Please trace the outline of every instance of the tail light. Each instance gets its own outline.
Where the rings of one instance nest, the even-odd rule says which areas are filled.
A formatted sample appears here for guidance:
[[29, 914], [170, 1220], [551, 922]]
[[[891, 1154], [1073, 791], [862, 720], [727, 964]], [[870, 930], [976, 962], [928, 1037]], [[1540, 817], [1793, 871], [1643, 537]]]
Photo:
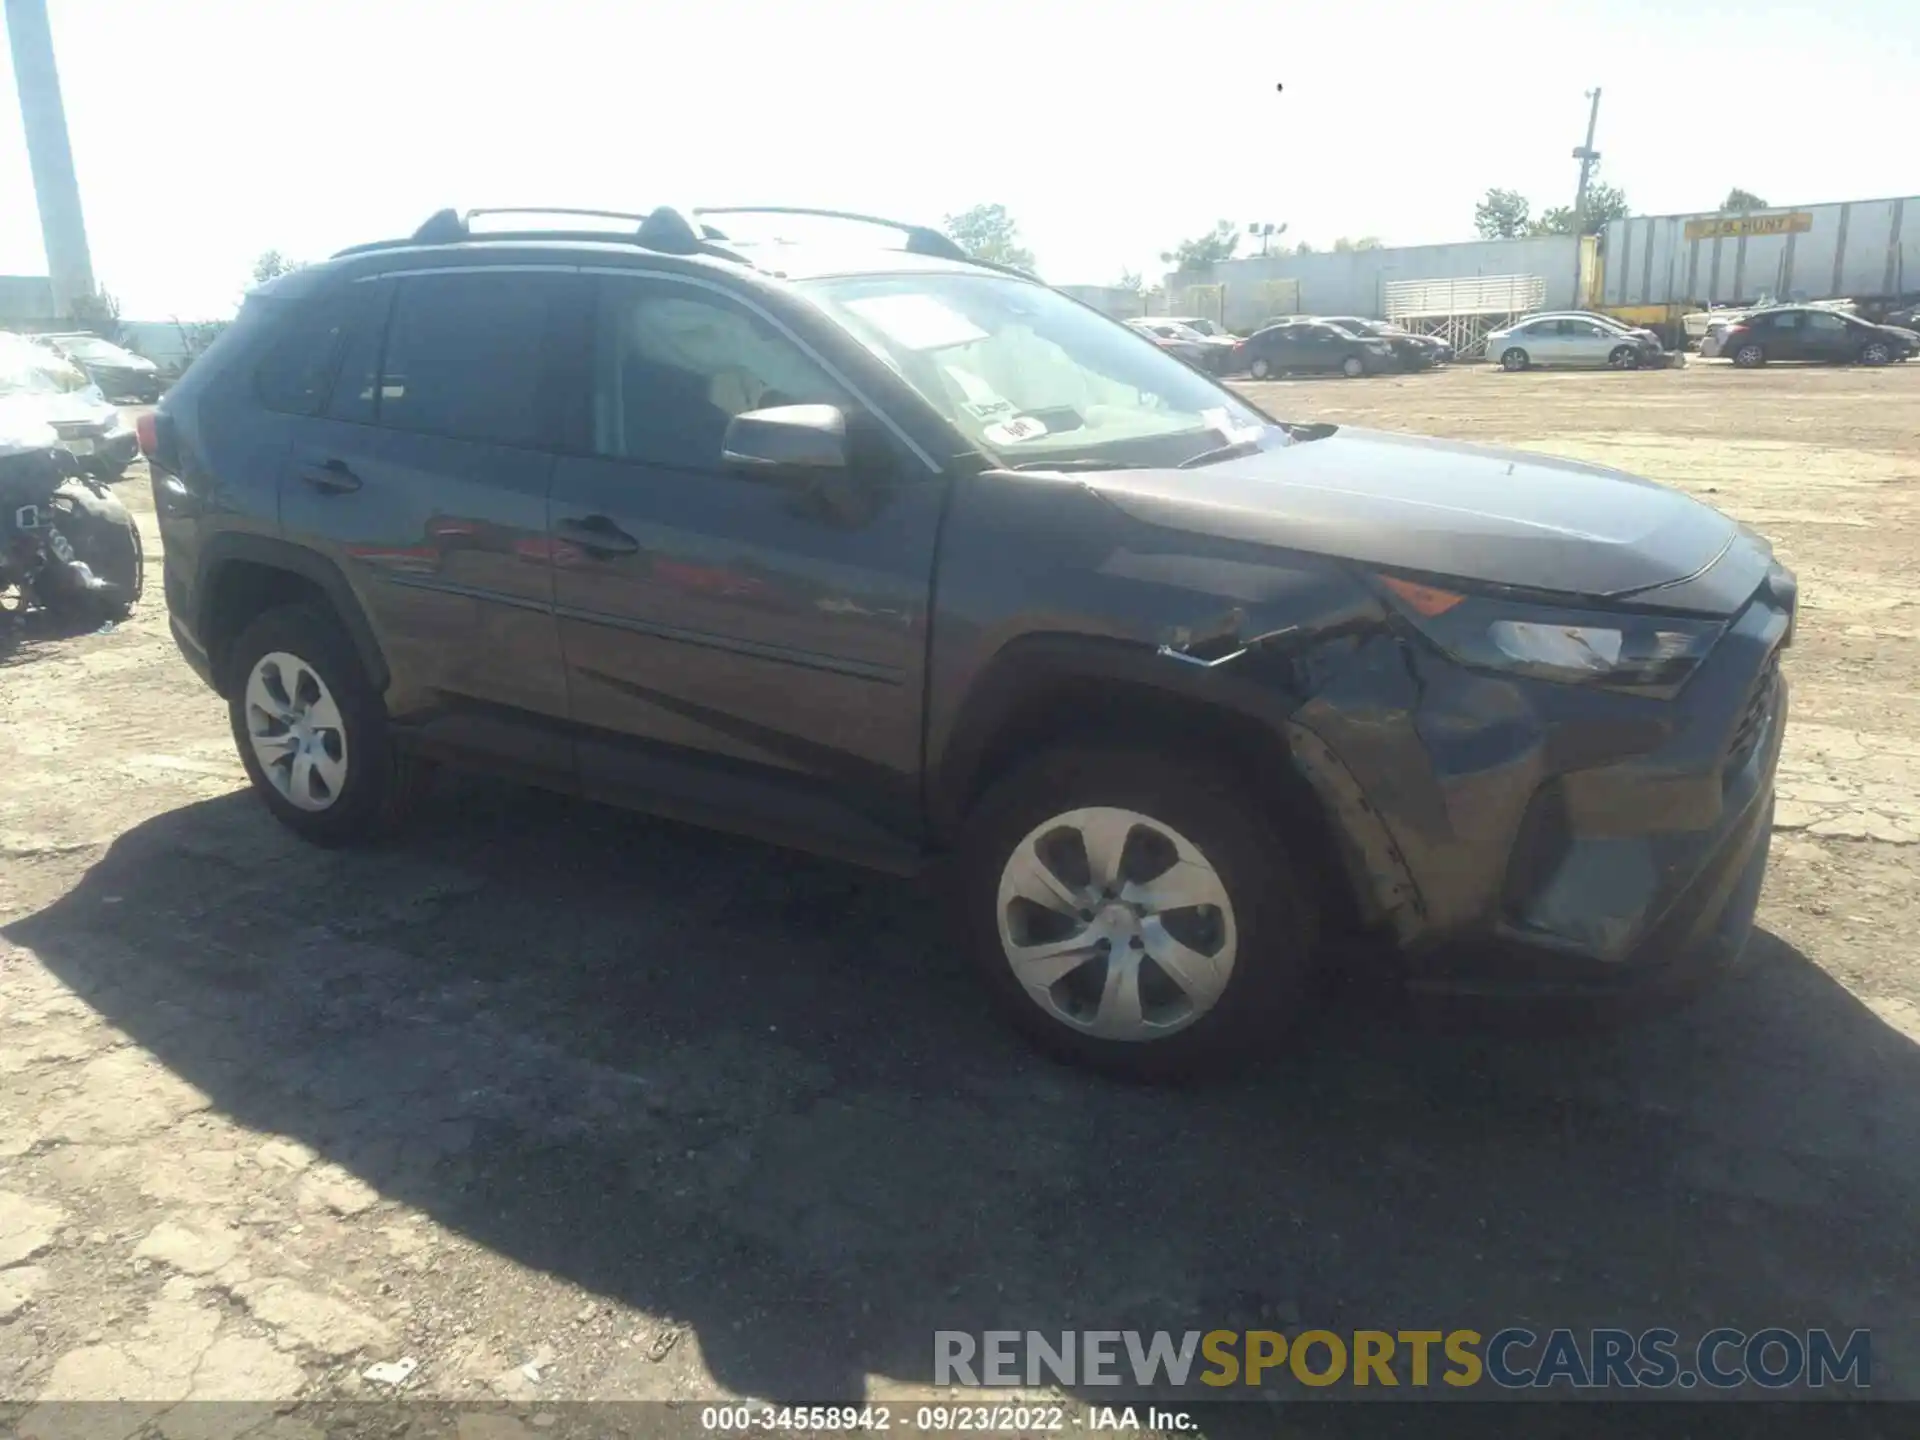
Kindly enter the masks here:
[[150, 410], [142, 413], [136, 418], [135, 427], [139, 448], [143, 456], [149, 459], [154, 457], [156, 446], [156, 424], [154, 412]]

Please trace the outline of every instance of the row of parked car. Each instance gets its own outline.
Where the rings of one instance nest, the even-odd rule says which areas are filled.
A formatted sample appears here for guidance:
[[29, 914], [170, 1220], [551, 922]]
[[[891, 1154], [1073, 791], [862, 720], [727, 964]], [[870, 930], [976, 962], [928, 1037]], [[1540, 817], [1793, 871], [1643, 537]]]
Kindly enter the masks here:
[[[109, 396], [124, 394], [146, 399], [146, 385], [129, 383], [122, 370], [140, 373], [125, 362], [140, 359], [100, 341], [112, 355], [84, 367], [78, 354], [99, 355], [91, 346], [72, 347], [40, 337], [0, 332], [0, 446], [13, 434], [52, 428], [60, 447], [73, 456], [83, 471], [108, 479], [119, 478], [138, 453], [137, 437]], [[69, 342], [77, 337], [56, 337]]]
[[1356, 316], [1278, 316], [1246, 336], [1235, 336], [1213, 321], [1192, 317], [1142, 317], [1127, 322], [1170, 352], [1215, 375], [1247, 374], [1258, 380], [1285, 373], [1340, 373], [1352, 378], [1374, 374], [1429, 369], [1453, 359], [1452, 347], [1438, 337], [1415, 334], [1389, 322]]

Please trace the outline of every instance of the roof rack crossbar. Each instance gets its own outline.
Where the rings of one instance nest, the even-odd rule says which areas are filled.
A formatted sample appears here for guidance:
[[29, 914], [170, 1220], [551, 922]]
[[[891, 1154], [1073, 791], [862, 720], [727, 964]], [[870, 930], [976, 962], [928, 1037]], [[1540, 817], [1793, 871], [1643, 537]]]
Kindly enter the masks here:
[[[432, 214], [410, 237], [355, 244], [335, 253], [340, 257], [390, 249], [458, 244], [471, 240], [502, 241], [563, 240], [629, 244], [660, 253], [684, 255], [704, 254], [749, 264], [754, 263], [723, 244], [729, 236], [704, 220], [709, 215], [785, 215], [830, 219], [890, 229], [904, 235], [907, 253], [968, 263], [1028, 278], [1025, 271], [972, 257], [953, 239], [937, 229], [863, 213], [804, 207], [761, 206], [678, 208], [663, 205], [643, 214], [572, 207], [491, 207], [461, 212], [448, 207]], [[536, 228], [473, 232], [469, 223], [475, 216], [538, 215], [636, 221], [635, 229]]]
[[467, 210], [463, 218], [468, 222], [478, 216], [511, 215], [545, 215], [613, 219], [632, 221], [637, 225], [645, 222], [649, 217], [649, 213], [634, 213], [595, 209], [566, 207], [492, 207]]
[[691, 212], [697, 221], [709, 216], [736, 215], [784, 215], [832, 219], [881, 227], [901, 232], [906, 238], [905, 248], [908, 252], [946, 259], [966, 261], [972, 258], [950, 237], [935, 229], [889, 218], [854, 212], [804, 207], [760, 206], [736, 206], [732, 207], [700, 207]]

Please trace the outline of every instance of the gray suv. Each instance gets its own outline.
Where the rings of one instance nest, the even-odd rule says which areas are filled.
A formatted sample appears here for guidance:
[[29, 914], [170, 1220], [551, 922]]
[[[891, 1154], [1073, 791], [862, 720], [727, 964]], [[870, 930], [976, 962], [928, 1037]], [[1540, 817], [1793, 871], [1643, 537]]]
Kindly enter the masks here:
[[1687, 497], [1600, 466], [1273, 417], [1130, 330], [1020, 273], [971, 260], [938, 232], [845, 215], [842, 243], [788, 243], [786, 211], [659, 211], [635, 217], [442, 211], [410, 239], [361, 247], [269, 283], [143, 425], [162, 533], [171, 628], [185, 657], [228, 702], [236, 745], [262, 801], [282, 823], [322, 845], [364, 840], [401, 818], [438, 762], [478, 765], [543, 785], [910, 874], [937, 863], [955, 902], [955, 936], [1011, 1019], [1051, 1049], [1125, 1073], [1166, 1075], [1259, 1050], [1308, 1005], [1316, 972], [1372, 949], [1420, 992], [1595, 1006], [1687, 991], [1741, 953], [1766, 862], [1796, 588], [1760, 537]]

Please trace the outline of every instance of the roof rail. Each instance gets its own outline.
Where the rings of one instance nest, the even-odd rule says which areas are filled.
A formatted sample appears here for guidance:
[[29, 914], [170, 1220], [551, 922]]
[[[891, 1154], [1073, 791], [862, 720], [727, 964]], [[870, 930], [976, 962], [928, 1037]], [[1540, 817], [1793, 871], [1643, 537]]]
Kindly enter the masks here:
[[[407, 238], [363, 243], [334, 252], [339, 257], [389, 249], [457, 244], [470, 240], [580, 240], [632, 244], [655, 252], [680, 255], [701, 254], [752, 264], [724, 244], [728, 237], [704, 217], [732, 215], [780, 215], [822, 218], [885, 228], [903, 234], [906, 252], [977, 265], [1031, 279], [1023, 270], [971, 257], [954, 239], [933, 228], [855, 212], [799, 207], [758, 206], [694, 208], [688, 211], [662, 205], [644, 214], [564, 207], [494, 207], [460, 212], [449, 207], [435, 212]], [[470, 223], [476, 217], [505, 215], [576, 217], [637, 222], [634, 230], [556, 229], [473, 230]]]
[[970, 261], [971, 257], [949, 236], [932, 228], [863, 213], [802, 207], [758, 206], [700, 207], [690, 212], [697, 221], [709, 216], [740, 215], [784, 215], [832, 219], [881, 227], [900, 232], [906, 236], [905, 250], [912, 253], [953, 260]]

